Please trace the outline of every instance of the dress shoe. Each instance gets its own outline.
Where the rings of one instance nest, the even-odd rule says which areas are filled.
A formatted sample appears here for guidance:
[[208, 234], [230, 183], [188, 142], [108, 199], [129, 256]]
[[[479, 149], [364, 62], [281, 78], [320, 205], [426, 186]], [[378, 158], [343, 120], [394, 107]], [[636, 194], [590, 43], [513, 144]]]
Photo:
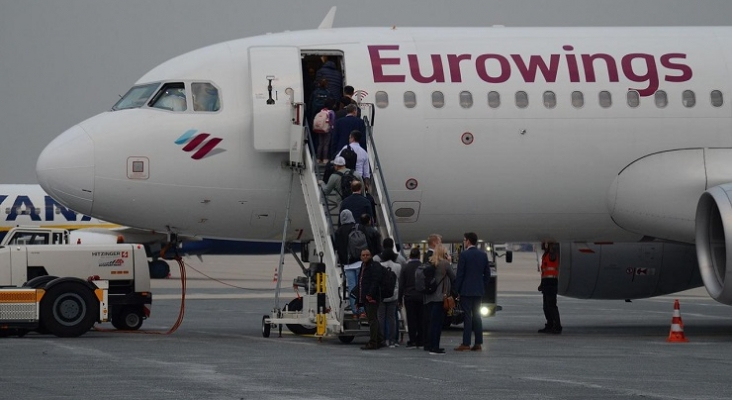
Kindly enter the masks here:
[[479, 344], [477, 344], [475, 345], [469, 349], [472, 351], [482, 351], [482, 346]]
[[471, 347], [468, 345], [460, 344], [458, 347], [454, 348], [454, 351], [467, 351], [471, 350]]
[[379, 346], [376, 346], [371, 344], [367, 344], [367, 345], [361, 347], [361, 350], [375, 350], [379, 349]]
[[440, 348], [436, 349], [431, 349], [429, 352], [430, 355], [444, 355], [445, 353], [445, 349], [443, 348]]
[[552, 329], [548, 332], [546, 333], [553, 334], [561, 334], [562, 332], [562, 328], [560, 327], [558, 328], [554, 328]]
[[553, 329], [553, 328], [549, 326], [546, 326], [542, 329], [538, 330], [538, 333], [550, 333]]

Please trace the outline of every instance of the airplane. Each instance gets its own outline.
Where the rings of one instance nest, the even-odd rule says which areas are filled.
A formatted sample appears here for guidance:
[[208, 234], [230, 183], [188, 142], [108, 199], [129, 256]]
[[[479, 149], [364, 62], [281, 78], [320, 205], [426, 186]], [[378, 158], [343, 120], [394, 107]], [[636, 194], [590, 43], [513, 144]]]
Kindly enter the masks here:
[[[494, 242], [555, 242], [561, 245], [560, 295], [596, 299], [630, 299], [658, 296], [704, 285], [713, 299], [732, 305], [732, 257], [726, 257], [732, 247], [732, 82], [727, 66], [732, 60], [732, 27], [515, 28], [503, 27], [469, 28], [332, 28], [332, 18], [319, 29], [262, 35], [211, 45], [168, 60], [144, 74], [111, 109], [70, 127], [47, 146], [37, 161], [38, 182], [59, 202], [84, 214], [143, 229], [226, 239], [278, 240], [285, 219], [290, 178], [288, 145], [292, 129], [304, 129], [300, 113], [309, 84], [307, 71], [324, 56], [335, 62], [346, 84], [357, 89], [356, 99], [373, 122], [373, 133], [402, 242], [418, 242], [434, 231], [442, 234], [445, 241], [460, 242], [465, 231], [477, 231], [481, 239]], [[288, 239], [305, 242], [313, 238], [304, 201], [297, 186], [291, 207]]]
[[[2, 240], [10, 229], [17, 226], [35, 226], [65, 229], [70, 230], [69, 243], [99, 244], [116, 243], [120, 241], [145, 244], [151, 258], [150, 265], [151, 277], [164, 278], [168, 276], [169, 266], [160, 255], [160, 251], [168, 241], [167, 233], [135, 229], [104, 221], [78, 213], [64, 206], [43, 191], [40, 185], [24, 184], [0, 184], [0, 240]], [[237, 255], [280, 254], [281, 242], [258, 242], [215, 240], [204, 238], [186, 236], [181, 238], [176, 249], [165, 252], [165, 259], [170, 259], [177, 254], [182, 255]]]

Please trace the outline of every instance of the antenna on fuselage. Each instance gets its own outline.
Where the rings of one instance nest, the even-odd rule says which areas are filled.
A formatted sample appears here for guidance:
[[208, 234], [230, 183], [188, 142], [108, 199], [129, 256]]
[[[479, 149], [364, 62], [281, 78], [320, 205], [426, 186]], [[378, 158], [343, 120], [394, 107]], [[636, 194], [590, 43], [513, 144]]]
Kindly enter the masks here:
[[333, 6], [329, 11], [318, 27], [318, 29], [329, 29], [333, 27], [333, 24], [336, 10], [336, 6]]

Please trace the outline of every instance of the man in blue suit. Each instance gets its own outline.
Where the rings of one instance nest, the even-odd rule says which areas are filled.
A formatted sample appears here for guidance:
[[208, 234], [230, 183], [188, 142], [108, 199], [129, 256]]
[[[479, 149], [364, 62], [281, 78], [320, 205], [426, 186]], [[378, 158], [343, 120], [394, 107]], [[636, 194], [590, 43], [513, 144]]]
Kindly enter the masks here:
[[[482, 322], [479, 311], [481, 300], [485, 292], [485, 288], [489, 282], [491, 275], [487, 254], [475, 247], [478, 239], [475, 232], [464, 233], [464, 242], [465, 250], [460, 254], [455, 285], [455, 290], [457, 291], [460, 303], [464, 312], [463, 342], [454, 351], [482, 351]], [[471, 348], [471, 332], [475, 337], [475, 345]]]

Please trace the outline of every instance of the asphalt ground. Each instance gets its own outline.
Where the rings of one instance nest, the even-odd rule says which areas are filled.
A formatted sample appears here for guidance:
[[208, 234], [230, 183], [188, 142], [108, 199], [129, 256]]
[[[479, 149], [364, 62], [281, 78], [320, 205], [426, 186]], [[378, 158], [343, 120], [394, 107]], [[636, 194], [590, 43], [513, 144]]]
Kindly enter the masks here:
[[[536, 292], [538, 277], [534, 254], [516, 254], [513, 264], [498, 263], [498, 303], [504, 309], [485, 323], [483, 352], [454, 352], [462, 333], [459, 327], [443, 331], [441, 346], [448, 350], [443, 356], [402, 347], [372, 351], [359, 350], [367, 338], [358, 338], [351, 344], [343, 344], [336, 338], [318, 339], [292, 335], [285, 327], [281, 338], [274, 329], [270, 338], [261, 336], [261, 318], [274, 306], [273, 277], [278, 257], [211, 257], [187, 260], [189, 264], [184, 322], [171, 336], [152, 333], [166, 330], [175, 322], [180, 306], [180, 282], [174, 279], [155, 281], [153, 312], [140, 333], [94, 331], [73, 340], [33, 334], [20, 338], [0, 338], [0, 399], [68, 399], [89, 398], [124, 399], [478, 399], [729, 399], [732, 395], [729, 382], [732, 359], [732, 309], [710, 299], [702, 288], [671, 296], [630, 302], [577, 300], [560, 297], [559, 306], [565, 331], [560, 336], [537, 334], [543, 323], [540, 293]], [[667, 343], [675, 298], [679, 298], [687, 343]], [[297, 273], [296, 265], [287, 261], [283, 276], [283, 303], [294, 297], [288, 284]], [[231, 287], [201, 276], [196, 270], [223, 281]]]

